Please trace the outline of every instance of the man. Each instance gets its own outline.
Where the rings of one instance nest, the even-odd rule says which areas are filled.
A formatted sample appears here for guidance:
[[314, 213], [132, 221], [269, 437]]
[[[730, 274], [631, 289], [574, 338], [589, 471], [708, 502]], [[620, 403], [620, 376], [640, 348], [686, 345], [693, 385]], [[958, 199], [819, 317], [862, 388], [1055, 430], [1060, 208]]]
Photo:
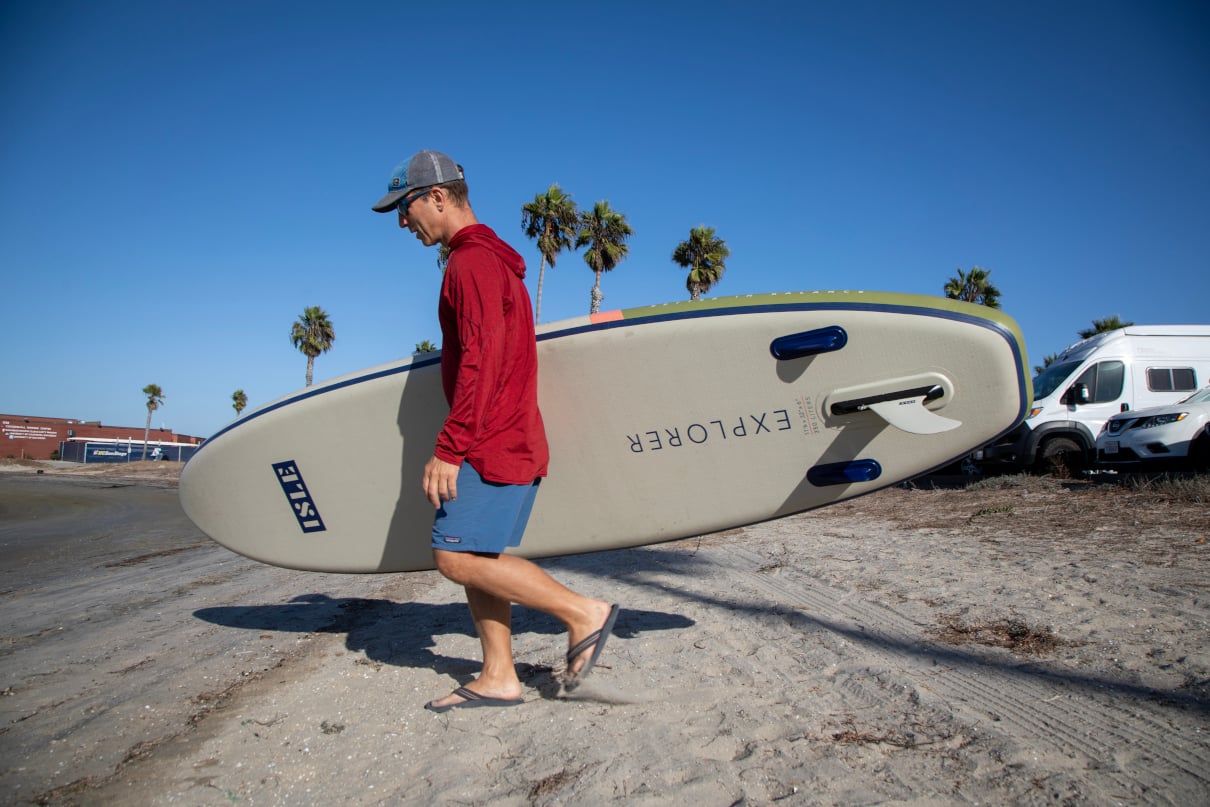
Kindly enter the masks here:
[[548, 448], [537, 400], [536, 345], [530, 299], [523, 282], [526, 267], [521, 256], [475, 219], [462, 169], [445, 154], [423, 150], [396, 167], [389, 180], [387, 194], [372, 207], [377, 213], [397, 212], [399, 226], [414, 234], [427, 248], [439, 244], [450, 250], [438, 307], [442, 336], [442, 379], [450, 411], [423, 474], [422, 488], [437, 512], [431, 536], [435, 563], [442, 576], [463, 586], [483, 651], [483, 667], [477, 680], [424, 707], [437, 713], [460, 707], [511, 706], [524, 702], [512, 658], [510, 616], [512, 603], [543, 611], [559, 619], [570, 633], [564, 688], [576, 688], [596, 663], [617, 618], [618, 607], [568, 590], [530, 561], [503, 553], [507, 547], [519, 545], [542, 477], [547, 474]]

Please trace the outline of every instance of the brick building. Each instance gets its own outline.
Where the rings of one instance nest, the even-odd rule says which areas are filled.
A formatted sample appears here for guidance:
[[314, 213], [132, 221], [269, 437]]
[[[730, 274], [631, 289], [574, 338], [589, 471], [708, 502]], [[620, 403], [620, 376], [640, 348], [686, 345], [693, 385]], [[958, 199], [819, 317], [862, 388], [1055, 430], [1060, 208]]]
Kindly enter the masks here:
[[[104, 426], [98, 421], [93, 421], [0, 414], [0, 457], [34, 459], [77, 459], [83, 461], [123, 461], [142, 459], [144, 427]], [[187, 458], [204, 439], [175, 433], [170, 429], [152, 428], [148, 434], [148, 459], [164, 457], [171, 459]]]

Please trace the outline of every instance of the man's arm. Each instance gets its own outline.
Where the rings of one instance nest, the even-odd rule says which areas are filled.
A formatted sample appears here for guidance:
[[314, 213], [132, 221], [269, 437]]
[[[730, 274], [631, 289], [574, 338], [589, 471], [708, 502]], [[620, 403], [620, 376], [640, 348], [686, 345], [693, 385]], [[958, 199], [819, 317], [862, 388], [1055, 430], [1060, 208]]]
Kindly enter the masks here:
[[458, 367], [448, 415], [437, 440], [434, 455], [449, 464], [459, 465], [476, 442], [494, 389], [499, 382], [500, 367], [503, 361], [501, 336], [504, 328], [503, 307], [504, 290], [501, 285], [498, 268], [493, 264], [478, 266], [470, 262], [485, 259], [482, 250], [470, 249], [457, 252], [447, 268], [449, 300], [455, 312], [460, 350]]

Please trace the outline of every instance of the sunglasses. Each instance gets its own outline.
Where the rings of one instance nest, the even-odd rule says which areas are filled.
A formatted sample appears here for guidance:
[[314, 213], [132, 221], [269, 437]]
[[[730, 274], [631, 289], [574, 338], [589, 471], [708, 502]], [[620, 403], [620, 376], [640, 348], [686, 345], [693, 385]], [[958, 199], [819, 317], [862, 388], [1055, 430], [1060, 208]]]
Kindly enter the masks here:
[[429, 193], [433, 188], [430, 186], [410, 196], [399, 200], [396, 206], [399, 213], [405, 216], [407, 215], [408, 207], [411, 203]]

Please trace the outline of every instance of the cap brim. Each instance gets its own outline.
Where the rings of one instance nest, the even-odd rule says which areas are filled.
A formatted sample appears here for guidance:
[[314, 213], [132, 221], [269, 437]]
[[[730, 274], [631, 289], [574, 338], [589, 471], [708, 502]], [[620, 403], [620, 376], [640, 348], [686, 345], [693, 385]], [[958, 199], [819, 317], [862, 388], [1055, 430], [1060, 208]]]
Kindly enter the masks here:
[[387, 194], [372, 207], [373, 212], [385, 213], [392, 212], [395, 208], [397, 202], [407, 194], [408, 190], [407, 188], [397, 191], [393, 191]]

